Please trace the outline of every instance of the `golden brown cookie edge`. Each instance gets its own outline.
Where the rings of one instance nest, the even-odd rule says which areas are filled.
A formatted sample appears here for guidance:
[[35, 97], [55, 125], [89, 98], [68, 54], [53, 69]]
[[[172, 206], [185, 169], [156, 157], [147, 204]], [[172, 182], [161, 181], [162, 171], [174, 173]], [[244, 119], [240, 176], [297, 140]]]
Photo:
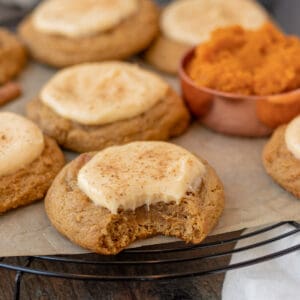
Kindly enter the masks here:
[[[21, 169], [15, 173], [10, 175], [0, 177], [0, 213], [3, 213], [9, 210], [32, 203], [43, 198], [55, 177], [64, 165], [65, 161], [64, 156], [57, 144], [52, 138], [45, 136], [45, 148], [40, 157], [27, 166]], [[4, 199], [4, 201], [1, 201], [1, 194]]]
[[183, 101], [170, 87], [165, 97], [148, 111], [136, 117], [100, 126], [85, 126], [66, 119], [60, 116], [39, 100], [35, 99], [27, 104], [27, 116], [36, 123], [47, 134], [52, 137], [63, 147], [80, 153], [100, 150], [109, 146], [122, 144], [139, 140], [165, 140], [182, 134], [187, 128], [190, 121], [190, 116], [188, 110]]

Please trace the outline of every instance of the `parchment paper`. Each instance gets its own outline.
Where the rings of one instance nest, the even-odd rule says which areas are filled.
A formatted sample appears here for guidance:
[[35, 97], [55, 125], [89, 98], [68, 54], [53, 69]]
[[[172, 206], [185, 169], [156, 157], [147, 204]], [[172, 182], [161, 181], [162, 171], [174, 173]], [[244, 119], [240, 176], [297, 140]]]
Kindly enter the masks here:
[[[300, 220], [300, 201], [295, 198], [275, 184], [272, 180], [264, 171], [261, 161], [261, 151], [267, 139], [252, 139], [231, 137], [220, 135], [206, 129], [197, 123], [194, 123], [186, 134], [172, 141], [205, 158], [216, 170], [224, 184], [226, 197], [225, 211], [217, 227], [212, 234], [223, 233], [285, 220]], [[41, 201], [26, 207], [17, 209], [0, 216], [0, 256], [44, 255], [51, 254], [78, 254], [88, 252], [78, 247], [59, 234], [50, 224], [44, 211], [43, 202]], [[55, 71], [47, 67], [36, 64], [31, 64], [20, 78], [24, 92], [21, 98], [5, 106], [1, 110], [13, 111], [23, 114], [26, 102], [36, 95], [42, 86]], [[154, 244], [170, 242], [177, 239], [162, 237], [156, 237], [131, 245], [134, 247], [149, 244]], [[178, 81], [170, 78], [166, 79], [178, 90]], [[66, 153], [68, 159], [74, 158], [76, 154]]]

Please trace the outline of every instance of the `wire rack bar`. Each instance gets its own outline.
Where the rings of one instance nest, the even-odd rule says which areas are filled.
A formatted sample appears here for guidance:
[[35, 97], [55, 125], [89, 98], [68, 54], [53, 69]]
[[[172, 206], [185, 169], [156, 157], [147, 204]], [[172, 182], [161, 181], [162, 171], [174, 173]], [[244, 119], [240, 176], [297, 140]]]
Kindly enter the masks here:
[[[19, 300], [20, 298], [20, 294], [21, 288], [20, 290], [21, 285], [21, 281], [24, 274], [24, 272], [20, 270], [19, 269], [16, 273], [15, 280], [15, 285], [13, 299], [15, 300]], [[28, 257], [25, 262], [24, 267], [29, 267], [31, 263], [32, 259], [33, 258]]]
[[162, 280], [188, 277], [195, 276], [202, 276], [220, 273], [227, 271], [249, 266], [259, 263], [265, 262], [282, 256], [293, 252], [300, 249], [300, 244], [280, 251], [253, 259], [246, 261], [233, 264], [223, 267], [197, 272], [189, 272], [175, 273], [154, 275], [126, 276], [95, 275], [78, 274], [70, 273], [50, 272], [48, 271], [32, 269], [27, 267], [18, 267], [10, 265], [6, 265], [1, 267], [6, 267], [7, 269], [16, 271], [16, 270], [31, 274], [44, 276], [76, 280], [88, 280], [111, 281], [143, 281]]
[[88, 261], [77, 259], [71, 259], [58, 257], [48, 256], [35, 256], [35, 258], [43, 260], [48, 260], [56, 262], [63, 262], [85, 264], [92, 264], [111, 265], [115, 264], [119, 265], [123, 264], [124, 265], [129, 265], [152, 264], [175, 263], [178, 263], [196, 260], [212, 258], [228, 255], [239, 252], [244, 251], [263, 246], [272, 242], [274, 242], [298, 233], [300, 229], [296, 229], [272, 238], [246, 246], [238, 248], [228, 251], [219, 253], [215, 253], [203, 256], [199, 256], [186, 258], [173, 258], [169, 259], [147, 260], [110, 260]]

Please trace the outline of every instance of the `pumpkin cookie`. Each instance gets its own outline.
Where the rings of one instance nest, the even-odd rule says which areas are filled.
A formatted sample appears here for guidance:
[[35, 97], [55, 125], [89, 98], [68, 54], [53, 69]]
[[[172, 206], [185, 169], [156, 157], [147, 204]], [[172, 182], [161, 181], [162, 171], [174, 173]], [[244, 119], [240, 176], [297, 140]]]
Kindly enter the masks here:
[[181, 98], [158, 76], [131, 64], [118, 62], [105, 62], [101, 63], [85, 64], [71, 67], [60, 72], [51, 79], [42, 90], [39, 96], [30, 103], [27, 108], [27, 113], [30, 119], [34, 120], [43, 130], [47, 134], [56, 139], [59, 144], [68, 149], [79, 152], [85, 152], [99, 150], [112, 145], [122, 144], [137, 140], [165, 140], [183, 133], [189, 124], [189, 114]]
[[161, 33], [146, 52], [145, 57], [148, 62], [163, 71], [175, 74], [177, 71], [182, 57], [187, 50], [192, 47], [209, 39], [210, 35], [216, 28], [239, 24], [246, 28], [250, 29], [259, 27], [268, 19], [268, 15], [262, 7], [254, 1], [250, 0], [219, 0], [215, 1], [197, 0], [177, 0], [166, 7], [161, 14], [160, 23], [160, 29]]
[[29, 204], [44, 197], [53, 180], [64, 164], [64, 156], [54, 140], [48, 137], [43, 135], [39, 128], [29, 120], [15, 114], [1, 111], [0, 116], [0, 214], [17, 207]]
[[116, 59], [124, 59], [146, 48], [157, 34], [158, 30], [158, 11], [156, 6], [152, 0], [99, 0], [95, 1], [87, 0], [47, 0], [38, 6], [32, 14], [23, 21], [19, 28], [19, 32], [32, 54], [34, 58], [47, 64], [58, 67], [63, 67], [80, 63]]
[[223, 210], [224, 204], [224, 194], [223, 187], [214, 170], [204, 161], [196, 157], [181, 147], [165, 142], [134, 142], [126, 145], [110, 147], [100, 152], [83, 154], [66, 166], [55, 179], [45, 199], [45, 207], [49, 218], [55, 228], [75, 243], [94, 252], [102, 254], [116, 254], [136, 240], [160, 234], [177, 237], [187, 242], [194, 243], [200, 243], [209, 233], [216, 224]]
[[299, 138], [300, 134], [300, 117], [295, 118], [289, 125], [283, 125], [276, 130], [270, 140], [266, 145], [263, 152], [263, 163], [268, 174], [285, 189], [298, 198], [300, 198], [300, 142]]
[[23, 68], [26, 62], [26, 53], [25, 49], [12, 33], [0, 27], [0, 86], [6, 83], [13, 78], [19, 74]]

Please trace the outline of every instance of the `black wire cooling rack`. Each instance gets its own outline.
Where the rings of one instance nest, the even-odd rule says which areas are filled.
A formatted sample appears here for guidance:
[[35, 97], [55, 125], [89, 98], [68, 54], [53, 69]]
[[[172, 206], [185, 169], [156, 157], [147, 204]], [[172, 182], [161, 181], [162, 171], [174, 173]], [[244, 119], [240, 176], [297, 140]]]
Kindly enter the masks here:
[[[77, 280], [120, 281], [140, 281], [167, 280], [186, 277], [197, 276], [203, 276], [220, 273], [235, 269], [249, 266], [276, 258], [293, 252], [300, 249], [300, 244], [296, 244], [272, 253], [267, 253], [261, 256], [231, 264], [229, 263], [231, 255], [235, 253], [250, 251], [256, 248], [270, 245], [273, 243], [279, 242], [286, 238], [300, 234], [300, 224], [296, 222], [291, 221], [289, 222], [283, 222], [261, 228], [250, 233], [242, 234], [238, 232], [234, 235], [232, 232], [229, 239], [228, 234], [210, 237], [203, 244], [188, 246], [181, 242], [130, 249], [124, 251], [118, 255], [114, 256], [103, 256], [94, 254], [90, 254], [66, 256], [37, 256], [23, 257], [18, 264], [12, 259], [14, 263], [10, 263], [8, 259], [0, 258], [0, 268], [4, 268], [16, 272], [15, 278], [14, 299], [20, 299], [20, 285], [23, 275], [27, 274]], [[242, 240], [249, 241], [249, 243], [241, 247], [234, 247], [237, 242]], [[63, 266], [70, 266], [70, 272], [62, 271]], [[282, 226], [291, 225], [282, 233]], [[268, 239], [263, 237], [265, 232], [268, 232]], [[47, 264], [39, 264], [40, 261], [47, 262]], [[40, 265], [46, 266], [42, 269]], [[34, 265], [38, 263], [38, 267]]]

